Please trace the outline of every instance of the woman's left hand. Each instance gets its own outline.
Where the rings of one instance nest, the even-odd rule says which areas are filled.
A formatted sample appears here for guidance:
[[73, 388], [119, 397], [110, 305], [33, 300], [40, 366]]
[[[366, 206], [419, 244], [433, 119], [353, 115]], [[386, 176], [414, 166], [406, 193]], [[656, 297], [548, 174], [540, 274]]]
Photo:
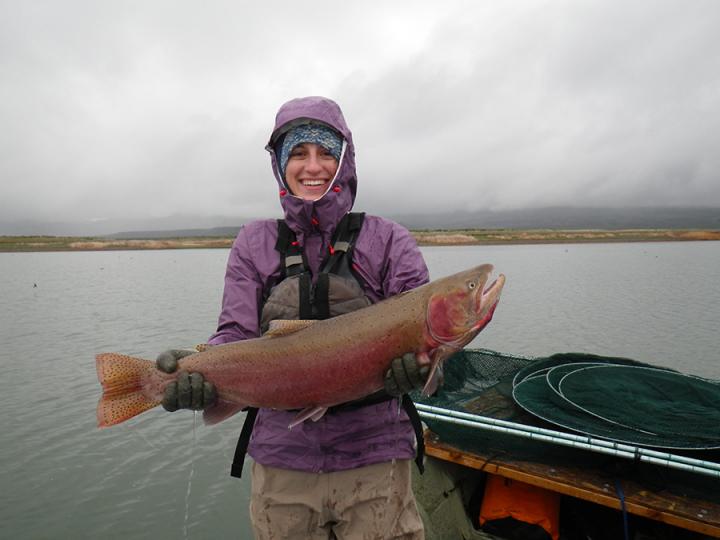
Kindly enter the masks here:
[[419, 365], [415, 354], [410, 352], [403, 355], [402, 357], [393, 359], [390, 368], [387, 372], [384, 379], [384, 389], [389, 395], [396, 396], [400, 396], [425, 385], [429, 372], [430, 365]]

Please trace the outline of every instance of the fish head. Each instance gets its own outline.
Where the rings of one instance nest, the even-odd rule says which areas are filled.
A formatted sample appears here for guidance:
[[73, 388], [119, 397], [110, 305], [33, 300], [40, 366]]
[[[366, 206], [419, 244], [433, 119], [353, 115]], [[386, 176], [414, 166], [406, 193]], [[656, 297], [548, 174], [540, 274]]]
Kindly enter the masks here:
[[488, 285], [493, 271], [493, 265], [485, 264], [437, 281], [429, 298], [426, 316], [429, 342], [436, 347], [442, 345], [459, 349], [471, 341], [491, 320], [505, 282], [505, 276], [501, 274]]

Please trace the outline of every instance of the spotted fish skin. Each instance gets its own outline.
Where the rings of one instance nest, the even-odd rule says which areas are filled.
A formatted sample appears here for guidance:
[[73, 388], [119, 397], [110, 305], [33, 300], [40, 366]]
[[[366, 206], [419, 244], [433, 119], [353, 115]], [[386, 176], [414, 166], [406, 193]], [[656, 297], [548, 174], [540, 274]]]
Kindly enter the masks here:
[[96, 356], [97, 373], [104, 391], [97, 408], [98, 426], [105, 427], [120, 423], [160, 404], [165, 386], [181, 372], [198, 372], [215, 385], [218, 392], [218, 403], [204, 411], [205, 423], [217, 423], [248, 406], [279, 409], [302, 409], [299, 418], [319, 418], [327, 407], [363, 398], [383, 388], [383, 379], [393, 359], [409, 352], [415, 353], [420, 361], [432, 364], [426, 391], [432, 391], [439, 382], [441, 364], [447, 357], [470, 342], [491, 320], [505, 281], [503, 274], [488, 286], [493, 267], [486, 264], [440, 279], [354, 312], [305, 325], [289, 325], [286, 331], [276, 329], [261, 337], [213, 347], [182, 359], [176, 373], [168, 374], [156, 369], [154, 362], [115, 353], [103, 353]]

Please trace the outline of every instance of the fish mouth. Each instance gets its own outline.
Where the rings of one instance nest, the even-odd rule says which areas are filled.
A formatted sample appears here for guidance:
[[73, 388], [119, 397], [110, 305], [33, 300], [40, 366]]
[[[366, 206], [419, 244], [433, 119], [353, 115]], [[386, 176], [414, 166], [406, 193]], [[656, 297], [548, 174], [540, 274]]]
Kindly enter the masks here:
[[505, 276], [501, 273], [491, 284], [486, 287], [479, 289], [475, 298], [476, 304], [475, 312], [478, 316], [478, 320], [473, 326], [473, 331], [479, 332], [491, 321], [496, 308], [499, 301], [500, 295], [505, 283]]

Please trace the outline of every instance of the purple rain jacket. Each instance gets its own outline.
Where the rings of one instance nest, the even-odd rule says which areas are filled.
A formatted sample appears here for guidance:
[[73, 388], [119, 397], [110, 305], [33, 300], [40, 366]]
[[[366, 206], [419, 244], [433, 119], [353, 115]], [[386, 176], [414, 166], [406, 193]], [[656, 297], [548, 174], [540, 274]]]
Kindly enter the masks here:
[[[280, 188], [280, 199], [287, 223], [303, 247], [310, 270], [315, 277], [329, 247], [331, 238], [337, 224], [353, 207], [357, 183], [352, 135], [336, 102], [320, 97], [308, 97], [289, 101], [278, 110], [274, 130], [267, 148], [271, 155], [272, 167]], [[395, 399], [378, 404], [328, 413], [316, 422], [309, 420], [289, 430], [288, 426], [296, 412], [261, 409], [258, 413], [248, 451], [252, 458], [263, 465], [309, 472], [326, 472], [350, 469], [394, 459], [412, 459], [415, 454], [414, 432], [405, 412]], [[277, 282], [280, 272], [280, 253], [275, 250], [277, 222], [269, 219], [250, 222], [241, 229], [231, 249], [227, 266], [222, 307], [217, 330], [209, 340], [209, 344], [221, 344], [260, 336], [259, 321], [264, 286]], [[366, 295], [374, 302], [422, 285], [429, 280], [427, 267], [413, 238], [405, 228], [389, 220], [367, 215], [357, 239], [353, 255], [353, 266], [361, 279]], [[273, 147], [277, 137], [302, 119], [312, 119], [326, 123], [343, 135], [345, 143], [337, 173], [328, 192], [316, 201], [308, 201], [290, 194], [279, 172]]]

